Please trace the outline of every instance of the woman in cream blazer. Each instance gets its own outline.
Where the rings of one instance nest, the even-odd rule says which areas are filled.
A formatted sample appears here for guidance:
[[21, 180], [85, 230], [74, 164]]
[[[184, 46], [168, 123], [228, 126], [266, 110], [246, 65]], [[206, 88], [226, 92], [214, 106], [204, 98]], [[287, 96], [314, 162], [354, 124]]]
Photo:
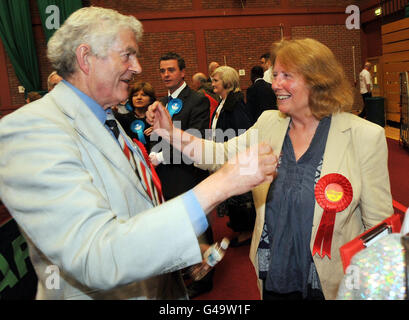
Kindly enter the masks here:
[[[381, 127], [348, 113], [339, 113], [333, 115], [323, 158], [322, 177], [330, 173], [340, 173], [350, 181], [353, 191], [353, 197], [349, 206], [344, 210], [336, 214], [330, 259], [326, 255], [323, 259], [317, 254], [313, 255], [314, 262], [317, 269], [325, 299], [335, 299], [343, 274], [343, 269], [339, 249], [342, 245], [351, 240], [366, 230], [374, 226], [389, 216], [393, 213], [392, 203], [387, 165], [387, 146], [384, 131]], [[250, 130], [258, 130], [259, 140], [270, 144], [276, 154], [280, 154], [284, 138], [290, 121], [290, 117], [286, 117], [278, 111], [267, 111], [262, 114], [258, 121]], [[266, 200], [269, 184], [264, 184], [253, 189], [253, 194], [257, 215], [250, 251], [250, 258], [258, 275], [258, 265], [257, 252], [264, 224]], [[312, 253], [316, 235], [324, 210], [319, 204], [315, 202], [310, 248]], [[261, 279], [258, 284], [261, 291], [262, 285]]]
[[[279, 160], [278, 175], [275, 181], [255, 187], [252, 191], [257, 213], [250, 251], [250, 257], [258, 277], [260, 264], [259, 255], [263, 229], [266, 224], [269, 237], [275, 241], [271, 231], [275, 226], [274, 215], [266, 216], [266, 207], [270, 208], [269, 214], [275, 210], [285, 217], [287, 213], [297, 217], [303, 214], [309, 214], [311, 226], [301, 226], [301, 221], [292, 220], [289, 226], [285, 224], [280, 231], [299, 236], [294, 230], [308, 230], [308, 236], [298, 244], [303, 250], [302, 261], [310, 260], [319, 280], [318, 291], [324, 299], [335, 299], [343, 274], [343, 270], [339, 250], [341, 246], [369, 228], [379, 223], [393, 213], [387, 162], [387, 146], [383, 128], [346, 112], [353, 104], [352, 88], [346, 79], [342, 68], [331, 51], [324, 45], [312, 39], [285, 40], [273, 46], [274, 66], [274, 78], [272, 86], [276, 94], [279, 111], [265, 111], [255, 124], [244, 134], [223, 144], [191, 137], [172, 142], [176, 147], [189, 152], [195, 151], [194, 158], [201, 168], [216, 170], [222, 163], [218, 159], [228, 159], [232, 155], [245, 148], [261, 142], [269, 144]], [[343, 199], [349, 198], [344, 208], [338, 208], [333, 225], [329, 254], [321, 253], [321, 241], [317, 244], [321, 221], [326, 214], [313, 193], [307, 209], [300, 207], [296, 208], [298, 215], [294, 215], [294, 208], [287, 211], [281, 206], [271, 208], [274, 203], [280, 203], [280, 198], [288, 191], [279, 184], [277, 195], [267, 200], [270, 187], [275, 188], [280, 177], [283, 155], [291, 153], [297, 165], [313, 143], [319, 152], [317, 158], [322, 160], [317, 168], [319, 180], [330, 174], [334, 177], [340, 175], [349, 182], [351, 189], [349, 193], [343, 188]], [[148, 113], [148, 119], [154, 124], [154, 128], [164, 128], [175, 137], [175, 129], [170, 126], [163, 109], [154, 104]], [[276, 293], [282, 298], [292, 291], [276, 292], [266, 287], [260, 279], [258, 283], [262, 298], [276, 297]], [[281, 252], [289, 256], [288, 261], [292, 262], [292, 255], [279, 247], [277, 252], [270, 247], [270, 254]], [[316, 185], [314, 179], [307, 180], [309, 195]], [[269, 264], [281, 264], [281, 255], [274, 259], [270, 257]], [[298, 298], [314, 298], [304, 292], [296, 291]], [[289, 268], [282, 268], [284, 276], [289, 269], [298, 267], [292, 263]], [[305, 269], [300, 269], [303, 274], [303, 280], [307, 278]], [[252, 174], [246, 170], [243, 164], [243, 174]], [[305, 290], [307, 283], [301, 283], [300, 287]], [[331, 200], [325, 190], [327, 203]], [[324, 139], [316, 140], [316, 133]], [[289, 167], [290, 160], [283, 164]]]

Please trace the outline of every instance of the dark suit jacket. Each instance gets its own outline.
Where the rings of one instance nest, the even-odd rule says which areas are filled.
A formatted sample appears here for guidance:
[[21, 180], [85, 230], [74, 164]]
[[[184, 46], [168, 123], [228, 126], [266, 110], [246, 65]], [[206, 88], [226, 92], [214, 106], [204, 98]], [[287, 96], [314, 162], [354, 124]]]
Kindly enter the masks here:
[[277, 110], [276, 96], [270, 84], [260, 78], [259, 80], [255, 81], [255, 83], [248, 88], [246, 93], [247, 101], [246, 105], [247, 111], [252, 117], [252, 123], [256, 122], [259, 117], [264, 111], [269, 110]]
[[[229, 92], [223, 107], [220, 113], [217, 121], [216, 128], [225, 131], [229, 129], [233, 129], [236, 137], [241, 132], [238, 130], [242, 129], [246, 130], [251, 127], [252, 123], [250, 117], [246, 111], [246, 106], [244, 101], [244, 97], [242, 92]], [[216, 141], [219, 142], [227, 141], [229, 137], [225, 136], [221, 137], [216, 136]], [[214, 113], [213, 117], [214, 119], [215, 115]]]
[[[152, 126], [146, 121], [146, 118], [137, 118], [134, 112], [130, 112], [126, 114], [122, 114], [116, 111], [113, 111], [114, 115], [116, 119], [121, 125], [127, 134], [132, 140], [135, 139], [139, 140], [138, 134], [132, 131], [131, 126], [132, 123], [136, 120], [140, 120], [144, 123], [145, 127], [144, 131], [145, 130]], [[150, 150], [153, 144], [150, 140], [150, 136], [144, 135], [145, 140], [146, 144], [143, 144], [146, 149], [147, 152], [150, 153]]]
[[[162, 146], [164, 146], [163, 154], [166, 164], [160, 164], [156, 169], [162, 184], [163, 194], [166, 200], [170, 199], [191, 189], [208, 176], [208, 171], [202, 170], [194, 166], [190, 160], [185, 156], [181, 156], [180, 152], [161, 141]], [[179, 95], [178, 98], [182, 100], [183, 105], [181, 111], [173, 116], [172, 120], [178, 128], [183, 130], [192, 129], [198, 129], [204, 139], [204, 131], [209, 127], [209, 100], [201, 93], [199, 93], [186, 86]], [[159, 100], [164, 106], [167, 102], [167, 96]], [[179, 159], [179, 164], [172, 164]], [[176, 123], [178, 121], [180, 125]]]

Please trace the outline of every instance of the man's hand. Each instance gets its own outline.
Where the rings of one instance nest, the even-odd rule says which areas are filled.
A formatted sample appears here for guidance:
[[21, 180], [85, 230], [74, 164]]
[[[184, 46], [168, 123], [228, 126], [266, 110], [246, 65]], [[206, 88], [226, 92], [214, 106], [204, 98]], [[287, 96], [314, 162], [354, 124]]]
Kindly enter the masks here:
[[160, 136], [166, 138], [170, 138], [172, 134], [173, 129], [173, 125], [171, 117], [169, 113], [163, 105], [158, 101], [157, 101], [148, 107], [146, 114], [146, 119], [148, 123], [152, 125], [153, 131]]

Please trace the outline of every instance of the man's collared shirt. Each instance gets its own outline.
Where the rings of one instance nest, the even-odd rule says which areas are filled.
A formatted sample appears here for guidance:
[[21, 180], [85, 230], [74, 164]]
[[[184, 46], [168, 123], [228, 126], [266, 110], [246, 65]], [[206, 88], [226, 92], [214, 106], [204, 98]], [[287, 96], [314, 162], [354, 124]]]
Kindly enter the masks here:
[[[194, 194], [193, 190], [189, 190], [189, 191], [183, 194], [182, 198], [186, 207], [188, 208], [189, 216], [191, 222], [195, 232], [197, 236], [201, 235], [208, 227], [208, 222], [205, 214], [197, 199], [196, 195]], [[67, 81], [63, 79], [62, 82], [74, 91], [79, 97], [87, 106], [102, 124], [106, 127], [108, 131], [112, 134], [111, 130], [104, 124], [107, 118], [107, 113], [113, 112], [109, 107], [106, 111], [97, 102]], [[174, 92], [174, 94], [178, 91], [177, 95], [175, 97], [181, 92], [186, 85], [185, 81], [184, 84]]]
[[182, 82], [184, 83], [176, 90], [171, 94], [170, 93], [168, 90], [168, 97], [170, 96], [174, 99], [178, 97], [182, 90], [187, 86], [186, 82]]

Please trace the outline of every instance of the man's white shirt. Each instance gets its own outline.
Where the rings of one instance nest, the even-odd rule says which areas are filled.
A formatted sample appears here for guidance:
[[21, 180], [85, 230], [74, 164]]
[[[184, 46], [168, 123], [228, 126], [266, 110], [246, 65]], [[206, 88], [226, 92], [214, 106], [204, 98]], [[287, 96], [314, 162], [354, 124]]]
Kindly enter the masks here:
[[372, 78], [370, 73], [367, 69], [363, 69], [360, 74], [359, 76], [360, 82], [360, 93], [363, 94], [367, 93], [368, 91], [367, 86], [369, 83], [370, 87], [370, 91], [374, 90], [373, 89]]

